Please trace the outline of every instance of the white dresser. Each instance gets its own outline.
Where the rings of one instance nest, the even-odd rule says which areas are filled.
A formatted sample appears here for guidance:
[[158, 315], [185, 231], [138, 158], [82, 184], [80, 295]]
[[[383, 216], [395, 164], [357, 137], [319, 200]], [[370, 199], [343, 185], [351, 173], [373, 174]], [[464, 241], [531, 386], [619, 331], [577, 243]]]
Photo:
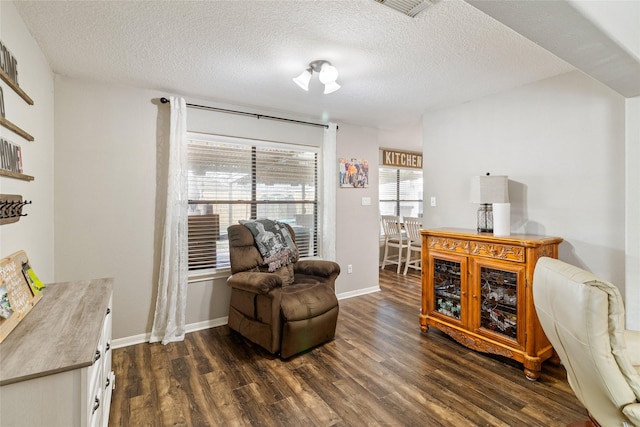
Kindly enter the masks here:
[[0, 345], [0, 427], [44, 426], [77, 427], [107, 427], [108, 423], [111, 395], [115, 382], [115, 376], [111, 369], [112, 279], [91, 280], [51, 284], [44, 290], [42, 299]]

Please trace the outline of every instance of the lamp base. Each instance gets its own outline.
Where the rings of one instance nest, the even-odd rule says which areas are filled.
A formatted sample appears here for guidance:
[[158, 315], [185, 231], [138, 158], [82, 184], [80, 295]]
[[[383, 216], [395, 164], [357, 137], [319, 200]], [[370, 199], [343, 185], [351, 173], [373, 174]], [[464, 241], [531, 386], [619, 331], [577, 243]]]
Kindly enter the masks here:
[[480, 233], [489, 233], [493, 232], [493, 210], [491, 204], [481, 204], [477, 212], [477, 231]]

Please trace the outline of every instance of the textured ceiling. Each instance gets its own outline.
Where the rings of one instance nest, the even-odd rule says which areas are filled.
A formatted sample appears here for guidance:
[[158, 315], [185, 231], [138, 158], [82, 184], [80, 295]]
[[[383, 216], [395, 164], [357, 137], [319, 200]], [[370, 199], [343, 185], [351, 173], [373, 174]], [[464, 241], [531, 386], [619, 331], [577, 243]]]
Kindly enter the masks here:
[[[16, 7], [56, 74], [157, 90], [192, 98], [205, 99], [274, 111], [318, 121], [331, 120], [381, 128], [390, 128], [419, 120], [423, 112], [461, 103], [572, 70], [572, 66], [470, 5], [460, 0], [442, 0], [413, 19], [371, 0], [335, 1], [171, 1], [15, 1]], [[314, 75], [308, 92], [303, 91], [291, 81], [312, 61], [325, 58], [338, 68], [341, 90], [322, 96], [322, 86]]]

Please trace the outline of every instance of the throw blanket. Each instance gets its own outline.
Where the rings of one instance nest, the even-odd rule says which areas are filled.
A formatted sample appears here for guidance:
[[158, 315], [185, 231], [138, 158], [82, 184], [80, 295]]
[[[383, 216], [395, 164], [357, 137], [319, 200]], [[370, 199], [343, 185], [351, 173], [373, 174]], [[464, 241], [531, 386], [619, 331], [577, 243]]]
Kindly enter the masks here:
[[296, 247], [292, 237], [286, 225], [277, 221], [265, 219], [248, 221], [240, 221], [240, 223], [249, 229], [253, 235], [258, 249], [264, 261], [268, 266], [268, 272], [274, 272], [279, 268], [290, 264], [296, 259], [298, 255]]

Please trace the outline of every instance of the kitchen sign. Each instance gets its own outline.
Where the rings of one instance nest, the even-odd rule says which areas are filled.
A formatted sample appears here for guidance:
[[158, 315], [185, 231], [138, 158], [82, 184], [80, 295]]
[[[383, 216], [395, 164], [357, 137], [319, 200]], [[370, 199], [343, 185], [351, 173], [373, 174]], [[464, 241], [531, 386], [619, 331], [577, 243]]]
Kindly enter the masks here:
[[381, 163], [385, 166], [389, 166], [409, 168], [422, 169], [422, 154], [414, 152], [405, 152], [389, 150], [382, 150], [383, 158]]

